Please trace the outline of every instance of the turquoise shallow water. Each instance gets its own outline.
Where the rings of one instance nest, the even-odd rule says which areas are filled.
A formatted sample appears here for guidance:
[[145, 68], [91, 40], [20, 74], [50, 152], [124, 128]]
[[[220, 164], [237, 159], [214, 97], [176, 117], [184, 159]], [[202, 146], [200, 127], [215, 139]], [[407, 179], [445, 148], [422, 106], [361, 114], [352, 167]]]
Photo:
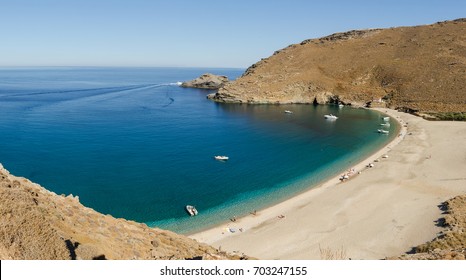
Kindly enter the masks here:
[[[0, 162], [15, 175], [24, 176], [57, 193], [78, 195], [82, 203], [101, 212], [184, 233], [199, 230], [227, 220], [234, 215], [239, 216], [288, 198], [337, 174], [387, 143], [396, 132], [396, 125], [392, 122], [390, 137], [376, 132], [381, 122], [381, 114], [367, 110], [333, 106], [216, 104], [204, 98], [210, 91], [180, 88], [175, 82], [192, 79], [207, 71], [235, 78], [243, 73], [241, 69], [139, 68], [12, 68], [0, 70]], [[184, 209], [187, 204], [195, 205], [201, 214], [195, 217], [188, 217]], [[214, 161], [213, 155], [228, 155], [231, 159], [226, 162]], [[337, 121], [326, 121], [322, 115], [332, 113], [340, 117]], [[284, 114], [284, 110], [291, 110], [294, 114]]]

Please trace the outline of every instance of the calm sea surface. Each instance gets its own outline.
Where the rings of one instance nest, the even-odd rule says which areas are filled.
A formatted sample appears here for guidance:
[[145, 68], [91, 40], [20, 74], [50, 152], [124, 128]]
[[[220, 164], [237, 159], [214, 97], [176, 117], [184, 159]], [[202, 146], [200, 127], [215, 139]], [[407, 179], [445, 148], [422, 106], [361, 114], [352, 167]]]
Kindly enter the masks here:
[[[176, 82], [192, 79], [206, 72], [225, 75], [232, 79], [241, 75], [244, 70], [238, 69], [152, 68], [0, 68], [0, 162], [14, 175], [26, 177], [57, 193], [78, 195], [82, 203], [101, 212], [184, 233], [199, 230], [278, 202], [290, 197], [339, 173], [385, 144], [395, 135], [396, 125], [392, 122], [390, 136], [381, 135], [376, 132], [381, 122], [381, 114], [367, 110], [333, 106], [293, 105], [256, 105], [218, 104], [204, 98], [210, 91], [177, 87]], [[184, 209], [187, 204], [195, 205], [201, 214], [195, 217], [188, 217]], [[338, 121], [327, 121], [322, 116], [329, 113], [339, 116]], [[212, 159], [216, 155], [228, 155], [230, 161], [220, 162]], [[283, 110], [291, 110], [294, 114], [285, 114]]]

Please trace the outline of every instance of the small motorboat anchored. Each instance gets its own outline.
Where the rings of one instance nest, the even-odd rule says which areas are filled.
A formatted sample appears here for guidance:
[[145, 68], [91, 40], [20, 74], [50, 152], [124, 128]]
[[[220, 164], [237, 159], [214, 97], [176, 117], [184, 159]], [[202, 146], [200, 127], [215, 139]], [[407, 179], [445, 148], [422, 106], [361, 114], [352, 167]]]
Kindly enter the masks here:
[[230, 158], [227, 156], [223, 156], [217, 155], [219, 156], [214, 156], [215, 159], [221, 161], [226, 161]]
[[378, 129], [378, 132], [382, 134], [389, 134], [389, 131], [381, 129]]
[[186, 208], [186, 210], [190, 216], [193, 216], [198, 215], [198, 211], [197, 210], [194, 206], [190, 205], [187, 205]]
[[285, 110], [284, 113], [289, 114], [293, 114], [293, 112], [289, 110]]
[[333, 120], [335, 120], [339, 118], [337, 117], [336, 116], [332, 114], [327, 114], [329, 115], [324, 115], [325, 120], [326, 119]]
[[390, 117], [383, 117], [383, 120], [387, 122], [390, 120]]

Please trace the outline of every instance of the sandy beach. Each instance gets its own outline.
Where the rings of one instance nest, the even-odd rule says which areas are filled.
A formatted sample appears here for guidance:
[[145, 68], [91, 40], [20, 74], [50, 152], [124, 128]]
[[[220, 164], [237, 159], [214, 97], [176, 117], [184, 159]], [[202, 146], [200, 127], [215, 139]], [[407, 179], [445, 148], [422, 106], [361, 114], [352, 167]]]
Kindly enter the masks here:
[[[400, 122], [403, 128], [400, 135], [385, 147], [353, 167], [357, 173], [348, 180], [340, 183], [339, 176], [286, 201], [237, 220], [190, 236], [199, 241], [230, 252], [239, 252], [261, 259], [321, 259], [326, 257], [321, 251], [332, 251], [347, 259], [378, 259], [403, 254], [415, 246], [431, 240], [442, 230], [435, 223], [443, 215], [438, 205], [448, 199], [466, 192], [466, 144], [466, 122], [430, 122], [418, 117], [388, 109], [380, 109]], [[371, 168], [365, 167], [370, 163], [375, 165]], [[235, 229], [235, 233], [229, 232], [229, 228]]]

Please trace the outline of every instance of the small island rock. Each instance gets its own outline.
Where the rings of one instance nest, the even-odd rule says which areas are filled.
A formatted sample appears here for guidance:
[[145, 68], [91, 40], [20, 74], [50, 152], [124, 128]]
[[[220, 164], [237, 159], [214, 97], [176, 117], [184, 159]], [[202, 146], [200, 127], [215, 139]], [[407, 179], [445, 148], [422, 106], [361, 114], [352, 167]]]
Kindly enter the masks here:
[[195, 79], [190, 81], [183, 82], [180, 87], [188, 87], [206, 89], [218, 89], [223, 86], [223, 85], [229, 81], [227, 77], [225, 76], [221, 76], [208, 73], [206, 73]]

